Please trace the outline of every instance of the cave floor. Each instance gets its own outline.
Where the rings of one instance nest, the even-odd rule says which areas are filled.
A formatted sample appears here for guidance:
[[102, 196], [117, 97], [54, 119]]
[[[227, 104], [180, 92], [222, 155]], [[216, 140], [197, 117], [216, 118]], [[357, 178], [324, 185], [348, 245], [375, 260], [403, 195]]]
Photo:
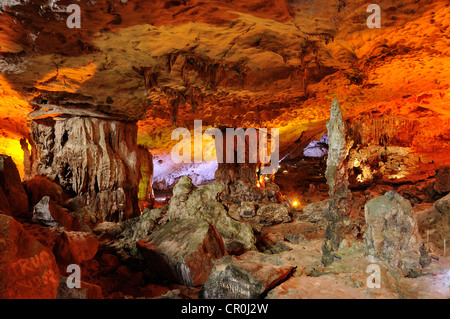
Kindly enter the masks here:
[[[381, 299], [387, 298], [402, 299], [426, 299], [431, 298], [450, 299], [450, 256], [445, 256], [441, 246], [438, 242], [427, 246], [432, 257], [432, 263], [424, 269], [423, 274], [415, 278], [406, 278], [384, 262], [368, 260], [364, 255], [362, 238], [357, 236], [347, 247], [342, 247], [331, 265], [325, 267], [322, 263], [322, 248], [326, 224], [322, 221], [313, 222], [301, 212], [305, 205], [328, 199], [328, 189], [324, 179], [325, 161], [318, 159], [305, 158], [291, 163], [283, 163], [275, 178], [283, 195], [299, 202], [299, 206], [294, 208], [292, 222], [263, 227], [257, 235], [257, 248], [262, 252], [273, 255], [281, 264], [295, 267], [291, 277], [264, 294], [265, 299], [326, 299], [330, 298]], [[114, 248], [114, 239], [101, 236], [98, 251], [94, 259], [85, 262], [81, 265], [83, 280], [101, 287], [105, 298], [121, 299], [158, 298], [173, 298], [198, 299], [201, 286], [191, 287], [162, 281], [149, 272], [144, 261], [132, 258], [123, 259]], [[420, 198], [415, 195], [416, 184], [407, 182], [388, 185], [375, 184], [352, 189], [353, 199], [352, 216], [364, 218], [364, 206], [368, 198], [374, 197], [393, 189], [409, 197], [417, 215], [431, 207], [434, 199]], [[46, 227], [30, 222], [22, 221], [24, 228], [39, 240], [49, 250], [53, 249], [54, 241], [58, 231], [56, 227]], [[369, 275], [366, 268], [375, 262], [381, 269], [381, 288], [368, 288], [367, 282]], [[157, 193], [155, 197], [164, 199], [156, 203], [158, 207], [166, 205], [164, 198], [170, 198], [172, 191]], [[426, 238], [426, 228], [419, 223], [419, 228], [422, 238]], [[292, 235], [297, 236], [297, 241], [291, 241]], [[60, 273], [64, 273], [64, 269], [60, 269]]]

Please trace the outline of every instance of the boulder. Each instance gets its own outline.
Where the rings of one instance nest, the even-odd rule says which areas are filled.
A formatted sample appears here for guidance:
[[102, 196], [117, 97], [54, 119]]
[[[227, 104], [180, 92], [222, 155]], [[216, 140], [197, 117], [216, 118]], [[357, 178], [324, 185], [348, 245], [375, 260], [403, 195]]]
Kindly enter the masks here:
[[[132, 255], [139, 258], [143, 258], [136, 246], [136, 242], [145, 239], [158, 227], [166, 223], [168, 219], [167, 216], [167, 206], [166, 206], [155, 209], [145, 209], [140, 217], [127, 220], [119, 224], [120, 228], [120, 233], [114, 236], [115, 228], [109, 229], [101, 235], [107, 234], [110, 237], [118, 237], [119, 241], [115, 247], [118, 253], [124, 256], [128, 255]], [[97, 226], [93, 231], [98, 232], [99, 228]]]
[[434, 204], [434, 206], [439, 212], [445, 216], [449, 216], [450, 218], [450, 194], [447, 195], [439, 200]]
[[234, 203], [238, 205], [244, 201], [251, 202], [260, 202], [266, 197], [272, 196], [274, 201], [275, 193], [280, 189], [273, 189], [278, 186], [271, 187], [267, 189], [268, 194], [265, 193], [265, 188], [259, 188], [244, 178], [239, 178], [228, 185], [229, 189], [229, 192], [221, 196], [221, 199], [229, 201]]
[[130, 220], [128, 220], [122, 223], [124, 230], [121, 235], [126, 239], [128, 239], [132, 242], [136, 242], [146, 238], [153, 231], [159, 226], [167, 222], [167, 208], [166, 206], [155, 209], [144, 209], [144, 210], [141, 216]]
[[241, 219], [241, 217], [239, 213], [239, 206], [231, 203], [231, 204], [228, 205], [228, 215], [233, 219], [237, 221], [240, 221]]
[[255, 217], [257, 208], [257, 206], [254, 202], [243, 201], [242, 203], [236, 204], [229, 202], [225, 202], [227, 203], [229, 207], [228, 211], [228, 215], [234, 219], [239, 221], [243, 218], [246, 219]]
[[367, 229], [364, 235], [365, 254], [374, 257], [384, 261], [393, 266], [401, 268], [405, 276], [414, 276], [420, 273], [422, 268], [429, 264], [430, 260], [424, 248], [423, 242], [418, 231], [418, 225], [410, 202], [394, 191], [389, 191], [385, 195], [373, 199], [365, 205], [365, 214]]
[[217, 199], [220, 193], [224, 191], [224, 186], [219, 183], [213, 183], [198, 188], [193, 185], [191, 179], [187, 176], [183, 176], [173, 189], [173, 194], [168, 206], [168, 219], [172, 221], [191, 218], [198, 219], [203, 219], [212, 224], [216, 227], [223, 239], [227, 250], [231, 253], [239, 253], [249, 250], [256, 250], [255, 245], [255, 240], [252, 228], [246, 224], [235, 220], [230, 217], [222, 204]]
[[243, 218], [251, 218], [255, 216], [256, 212], [256, 207], [254, 203], [253, 202], [249, 202], [245, 201], [243, 202], [242, 202], [238, 209], [238, 211], [239, 215]]
[[266, 226], [269, 226], [282, 223], [287, 223], [293, 221], [289, 213], [289, 208], [283, 204], [279, 204], [273, 203], [271, 204], [263, 205], [258, 209], [257, 214], [257, 222]]
[[203, 284], [207, 278], [213, 266], [213, 262], [227, 254], [221, 236], [215, 227], [204, 220], [188, 219], [183, 219], [170, 222], [162, 226], [150, 235], [148, 239], [137, 242], [137, 246], [153, 271], [172, 282], [190, 286], [194, 286]]
[[49, 196], [45, 196], [33, 207], [33, 215], [32, 220], [46, 226], [52, 227], [53, 226], [60, 227], [62, 226], [68, 230], [81, 231], [90, 231], [87, 225], [82, 222], [73, 216], [68, 212], [51, 200]]
[[10, 156], [0, 154], [0, 202], [3, 212], [11, 216], [16, 216], [30, 213], [29, 212], [29, 208], [27, 195], [22, 185], [20, 176], [15, 164]]
[[11, 215], [11, 210], [8, 199], [4, 193], [3, 192], [1, 187], [0, 189], [0, 207], [4, 213], [5, 214]]
[[247, 252], [240, 256], [226, 256], [216, 261], [210, 275], [205, 283], [204, 283], [200, 292], [200, 297], [206, 299], [254, 299], [260, 297], [286, 279], [291, 273], [294, 267], [283, 265], [276, 256], [263, 254], [258, 252]]
[[310, 241], [304, 237], [301, 233], [294, 234], [289, 232], [285, 236], [285, 240], [293, 244], [297, 244], [306, 243]]
[[314, 223], [325, 221], [325, 215], [324, 215], [328, 209], [330, 201], [329, 199], [321, 201], [312, 203], [311, 203], [304, 207], [303, 210], [303, 215], [307, 217], [308, 221]]
[[94, 234], [98, 235], [101, 239], [101, 237], [115, 238], [119, 236], [124, 230], [123, 225], [120, 223], [108, 222], [102, 222], [95, 225], [92, 230]]
[[32, 220], [41, 224], [45, 226], [53, 227], [57, 227], [62, 226], [56, 222], [50, 211], [49, 202], [51, 197], [45, 196], [34, 206], [33, 211], [33, 215]]
[[440, 167], [436, 172], [436, 180], [434, 186], [434, 190], [439, 194], [446, 194], [450, 192], [450, 166], [446, 166], [444, 167]]
[[56, 299], [103, 299], [102, 288], [99, 286], [94, 284], [88, 283], [81, 281], [81, 288], [69, 288], [67, 284], [67, 277], [60, 276], [59, 286], [58, 286]]
[[63, 205], [64, 199], [64, 192], [61, 186], [50, 180], [46, 176], [37, 175], [31, 179], [23, 182], [24, 188], [28, 196], [30, 206], [32, 207], [39, 203], [44, 196], [48, 196], [51, 200], [59, 204], [59, 205]]
[[60, 262], [70, 264], [74, 263], [80, 265], [84, 261], [90, 260], [96, 255], [98, 248], [98, 238], [94, 235], [84, 232], [66, 231], [62, 231], [59, 237], [57, 237], [53, 251], [59, 263]]
[[0, 213], [0, 299], [54, 299], [57, 294], [57, 288], [59, 283], [58, 270], [55, 258], [52, 253], [43, 246], [32, 236], [24, 229], [22, 225], [13, 218]]
[[76, 196], [65, 201], [63, 207], [67, 208], [73, 215], [79, 219], [86, 221], [88, 223], [92, 224], [92, 226], [98, 222], [97, 216], [96, 216], [94, 212], [90, 210], [89, 206], [85, 205], [84, 200], [81, 196]]
[[426, 236], [428, 235], [431, 246], [426, 246], [427, 250], [432, 246], [434, 246], [434, 250], [438, 247], [443, 250], [444, 240], [448, 240], [448, 234], [450, 234], [450, 193], [448, 195], [435, 202], [433, 206], [425, 210], [417, 212], [417, 217], [420, 231], [422, 232], [422, 236]]

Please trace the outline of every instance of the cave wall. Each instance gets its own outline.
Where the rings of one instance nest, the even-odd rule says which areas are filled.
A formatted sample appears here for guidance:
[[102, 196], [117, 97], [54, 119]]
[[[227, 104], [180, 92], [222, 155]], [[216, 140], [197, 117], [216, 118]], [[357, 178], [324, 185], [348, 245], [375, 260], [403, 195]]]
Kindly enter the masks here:
[[[139, 215], [138, 200], [139, 183], [141, 179], [141, 162], [151, 162], [150, 154], [143, 149], [139, 149], [137, 143], [137, 126], [135, 122], [127, 122], [89, 117], [69, 117], [36, 119], [31, 122], [31, 139], [36, 148], [36, 154], [32, 170], [34, 175], [38, 174], [44, 175], [57, 182], [65, 189], [75, 195], [80, 196], [85, 204], [99, 220], [110, 221], [119, 221]], [[149, 154], [146, 159], [143, 153]]]

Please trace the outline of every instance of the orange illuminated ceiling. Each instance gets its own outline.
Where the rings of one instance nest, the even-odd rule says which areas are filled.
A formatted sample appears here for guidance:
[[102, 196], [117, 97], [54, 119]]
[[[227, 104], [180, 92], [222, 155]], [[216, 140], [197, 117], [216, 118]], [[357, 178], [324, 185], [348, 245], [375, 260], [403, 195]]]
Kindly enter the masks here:
[[413, 142], [421, 152], [431, 152], [450, 134], [445, 126], [450, 116], [450, 8], [447, 1], [392, 0], [379, 2], [382, 9], [382, 29], [370, 29], [366, 27], [367, 2], [362, 0], [346, 1], [323, 0], [307, 1], [256, 0], [242, 1], [142, 1], [97, 1], [93, 4], [82, 3], [82, 29], [69, 29], [64, 22], [68, 15], [60, 11], [72, 1], [22, 1], [23, 5], [6, 8], [0, 15], [0, 75], [1, 139], [27, 136], [26, 115], [32, 108], [25, 100], [39, 104], [43, 101], [75, 107], [79, 105], [139, 121], [140, 142], [149, 146], [155, 152], [168, 152], [172, 143], [170, 133], [177, 126], [193, 127], [193, 119], [202, 119], [205, 126], [260, 127], [279, 127], [284, 150], [305, 131], [322, 127], [327, 119], [332, 98], [338, 98], [346, 118], [358, 119], [368, 115], [382, 118], [396, 117], [425, 130], [427, 134], [418, 134]]

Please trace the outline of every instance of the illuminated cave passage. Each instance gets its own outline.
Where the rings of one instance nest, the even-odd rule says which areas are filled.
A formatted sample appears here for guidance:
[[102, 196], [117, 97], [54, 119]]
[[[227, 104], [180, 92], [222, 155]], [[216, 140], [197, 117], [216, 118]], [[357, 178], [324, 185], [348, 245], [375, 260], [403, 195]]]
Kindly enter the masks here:
[[[449, 298], [450, 178], [450, 6], [443, 0], [424, 1], [406, 0], [381, 1], [381, 28], [369, 28], [366, 1], [309, 1], [190, 1], [144, 0], [79, 2], [82, 28], [68, 28], [66, 8], [71, 1], [1, 1], [0, 7], [0, 298], [121, 299], [149, 298], [284, 299], [322, 298], [393, 299]], [[70, 287], [68, 266], [80, 268], [81, 288]], [[231, 130], [236, 134], [229, 141], [225, 132]]]

